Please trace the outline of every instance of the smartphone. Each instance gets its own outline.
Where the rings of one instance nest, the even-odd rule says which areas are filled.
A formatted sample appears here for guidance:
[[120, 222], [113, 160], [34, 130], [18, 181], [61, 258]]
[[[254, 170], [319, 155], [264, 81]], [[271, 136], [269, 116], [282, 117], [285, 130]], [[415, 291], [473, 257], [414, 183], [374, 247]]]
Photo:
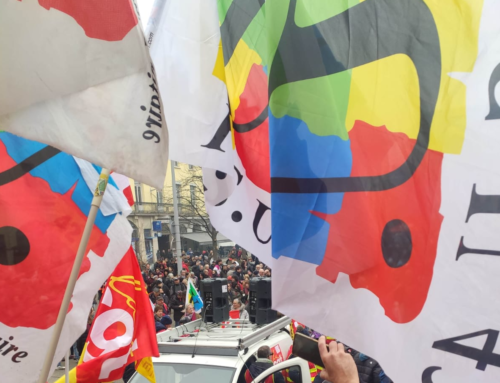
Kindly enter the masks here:
[[306, 360], [316, 365], [324, 368], [324, 365], [320, 356], [318, 345], [318, 341], [310, 337], [304, 335], [300, 333], [295, 333], [294, 339], [292, 353], [296, 356]]

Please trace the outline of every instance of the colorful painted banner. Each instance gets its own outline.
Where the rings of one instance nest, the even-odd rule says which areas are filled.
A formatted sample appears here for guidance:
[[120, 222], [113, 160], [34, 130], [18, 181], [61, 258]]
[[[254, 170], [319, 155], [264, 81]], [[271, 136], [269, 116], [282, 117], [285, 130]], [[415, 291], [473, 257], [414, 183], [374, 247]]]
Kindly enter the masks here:
[[[0, 363], [4, 382], [36, 382], [41, 370], [46, 351], [59, 310], [93, 197], [93, 193], [86, 184], [75, 159], [71, 156], [51, 147], [4, 132], [0, 134], [0, 287], [2, 293], [0, 297], [0, 338], [6, 341]], [[119, 213], [105, 215], [99, 210], [90, 238], [86, 257], [83, 262], [55, 356], [52, 368], [63, 358], [66, 352], [85, 330], [94, 295], [129, 248], [132, 228], [124, 215]]]
[[276, 1], [218, 0], [219, 15], [235, 148], [248, 179], [262, 190], [273, 193], [267, 209], [272, 208], [273, 300], [274, 308], [377, 359], [394, 382], [496, 382], [500, 377], [500, 356], [493, 352], [499, 333], [500, 307], [494, 300], [494, 291], [499, 291], [500, 247], [496, 233], [500, 228], [499, 190], [500, 94], [500, 28], [496, 20], [500, 7], [498, 0], [370, 0], [360, 1], [298, 0]]
[[149, 56], [148, 48], [131, 0], [90, 0], [85, 2], [52, 0], [7, 0], [0, 3], [0, 50], [2, 57], [0, 76], [0, 129], [51, 145], [66, 152], [158, 188], [163, 187], [168, 159], [168, 136], [155, 71]]

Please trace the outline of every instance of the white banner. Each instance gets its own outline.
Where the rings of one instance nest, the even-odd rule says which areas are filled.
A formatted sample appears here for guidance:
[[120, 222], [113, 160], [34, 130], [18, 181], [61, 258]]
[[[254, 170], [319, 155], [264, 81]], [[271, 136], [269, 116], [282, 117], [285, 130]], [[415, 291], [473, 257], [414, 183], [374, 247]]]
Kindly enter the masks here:
[[142, 31], [130, 0], [110, 0], [92, 3], [93, 9], [84, 2], [60, 3], [32, 0], [7, 0], [0, 3], [0, 50], [2, 57], [0, 64], [0, 129], [48, 144], [78, 157], [141, 181], [158, 188], [163, 186], [168, 158], [168, 135], [156, 77]]
[[217, 59], [222, 60], [222, 52], [219, 48], [220, 34], [216, 0], [169, 0], [162, 3], [156, 2], [146, 32], [151, 54], [157, 73], [158, 81], [163, 99], [170, 132], [170, 158], [176, 161], [219, 169], [228, 172], [231, 168], [226, 159], [227, 153], [231, 151], [231, 137], [229, 133], [227, 90], [223, 80], [223, 62], [217, 65]]

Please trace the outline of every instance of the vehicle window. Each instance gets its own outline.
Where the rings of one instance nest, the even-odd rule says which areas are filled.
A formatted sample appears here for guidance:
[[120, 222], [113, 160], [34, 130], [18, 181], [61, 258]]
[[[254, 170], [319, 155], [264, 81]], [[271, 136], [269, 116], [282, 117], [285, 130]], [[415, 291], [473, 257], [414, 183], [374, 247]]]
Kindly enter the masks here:
[[310, 383], [310, 381], [306, 382], [302, 382], [302, 375], [300, 366], [296, 365], [290, 367], [266, 376], [262, 379], [257, 382], [258, 383], [292, 383], [290, 382], [297, 383]]
[[[235, 370], [234, 368], [230, 368], [213, 366], [189, 364], [178, 364], [154, 363], [154, 369], [157, 383], [231, 383]], [[135, 374], [129, 383], [150, 383], [147, 379], [139, 374]]]
[[238, 377], [237, 383], [246, 383], [245, 374], [248, 369], [248, 368], [256, 359], [255, 355], [250, 355], [246, 360], [242, 369]]

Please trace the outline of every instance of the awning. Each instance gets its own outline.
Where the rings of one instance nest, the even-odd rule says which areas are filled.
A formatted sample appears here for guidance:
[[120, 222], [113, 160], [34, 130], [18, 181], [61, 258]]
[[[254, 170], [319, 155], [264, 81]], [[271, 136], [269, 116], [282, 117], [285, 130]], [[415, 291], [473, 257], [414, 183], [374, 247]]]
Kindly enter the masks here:
[[[199, 243], [199, 245], [210, 245], [212, 244], [212, 240], [208, 233], [204, 232], [199, 232], [201, 233], [193, 233], [181, 234], [181, 237], [187, 239], [191, 240], [195, 242]], [[220, 233], [219, 234], [218, 232], [217, 237], [218, 244], [222, 244], [224, 243], [231, 242], [231, 240], [227, 238]]]

